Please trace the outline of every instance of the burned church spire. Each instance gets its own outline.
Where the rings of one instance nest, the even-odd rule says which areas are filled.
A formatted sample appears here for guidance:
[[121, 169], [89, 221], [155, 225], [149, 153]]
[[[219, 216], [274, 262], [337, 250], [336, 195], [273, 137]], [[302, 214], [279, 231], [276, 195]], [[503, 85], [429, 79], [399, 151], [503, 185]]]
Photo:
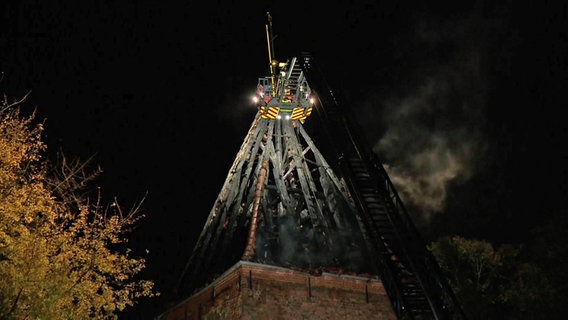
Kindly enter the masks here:
[[[204, 226], [178, 285], [179, 298], [187, 298], [185, 308], [182, 302], [171, 314], [191, 309], [201, 315], [205, 297], [216, 299], [218, 290], [226, 290], [228, 299], [245, 299], [241, 296], [245, 275], [248, 280], [248, 290], [254, 290], [252, 268], [268, 279], [292, 282], [303, 274], [307, 276], [308, 296], [312, 297], [312, 276], [329, 275], [363, 277], [352, 280], [357, 292], [366, 296], [365, 303], [370, 303], [368, 284], [363, 287], [356, 283], [379, 282], [389, 300], [387, 311], [369, 308], [368, 312], [386, 312], [400, 318], [413, 318], [419, 315], [427, 319], [464, 319], [463, 314], [433, 257], [417, 232], [381, 163], [365, 142], [350, 117], [347, 106], [330, 88], [316, 59], [309, 53], [303, 53], [283, 61], [274, 59], [270, 16], [267, 32], [271, 74], [258, 79], [255, 101], [258, 110], [239, 150]], [[209, 312], [224, 308], [208, 301]], [[321, 286], [334, 286], [334, 280], [322, 280]], [[290, 271], [289, 279], [283, 279], [281, 275]], [[248, 269], [249, 275], [243, 273], [243, 265]]]

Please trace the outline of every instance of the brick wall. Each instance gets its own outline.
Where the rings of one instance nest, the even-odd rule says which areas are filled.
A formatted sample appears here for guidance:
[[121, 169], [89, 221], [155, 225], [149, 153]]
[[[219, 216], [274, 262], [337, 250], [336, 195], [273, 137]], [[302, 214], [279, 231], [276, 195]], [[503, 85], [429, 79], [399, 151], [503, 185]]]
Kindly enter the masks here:
[[163, 320], [234, 319], [379, 319], [396, 319], [389, 300], [380, 279], [323, 273], [318, 275], [277, 267], [246, 262], [239, 262], [210, 285], [188, 299], [168, 310], [157, 319]]

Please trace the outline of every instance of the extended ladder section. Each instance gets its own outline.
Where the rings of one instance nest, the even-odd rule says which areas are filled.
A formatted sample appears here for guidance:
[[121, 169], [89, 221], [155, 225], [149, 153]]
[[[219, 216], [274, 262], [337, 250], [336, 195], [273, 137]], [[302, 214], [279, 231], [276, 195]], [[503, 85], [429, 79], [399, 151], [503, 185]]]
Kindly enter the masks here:
[[377, 156], [372, 152], [355, 123], [349, 116], [345, 106], [331, 89], [315, 59], [310, 53], [301, 53], [300, 64], [318, 101], [315, 106], [326, 134], [332, 139], [335, 156], [339, 160], [338, 166], [347, 184], [361, 215], [368, 233], [365, 237], [379, 254], [376, 261], [381, 278], [397, 315], [400, 319], [413, 319], [417, 316], [436, 319], [466, 319], [451, 289], [443, 276], [437, 263], [413, 224], [394, 187]]

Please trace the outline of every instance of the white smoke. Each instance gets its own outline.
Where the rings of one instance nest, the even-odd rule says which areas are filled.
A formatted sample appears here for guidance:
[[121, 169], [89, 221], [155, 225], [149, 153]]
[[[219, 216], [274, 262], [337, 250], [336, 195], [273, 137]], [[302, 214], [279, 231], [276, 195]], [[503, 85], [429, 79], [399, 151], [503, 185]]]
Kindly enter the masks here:
[[[412, 54], [407, 81], [388, 94], [382, 93], [383, 97], [372, 97], [375, 112], [377, 100], [382, 106], [382, 119], [385, 130], [372, 149], [383, 159], [385, 168], [404, 203], [420, 209], [423, 220], [428, 221], [432, 214], [441, 212], [445, 209], [449, 188], [453, 183], [465, 183], [478, 169], [476, 164], [485, 151], [488, 144], [484, 137], [485, 116], [489, 84], [487, 60], [490, 54], [487, 42], [495, 25], [473, 14], [466, 18], [433, 22], [424, 20], [419, 22], [413, 36], [415, 42], [409, 47], [424, 48], [422, 52]], [[372, 125], [368, 119], [366, 126]], [[434, 55], [429, 57], [430, 50]]]

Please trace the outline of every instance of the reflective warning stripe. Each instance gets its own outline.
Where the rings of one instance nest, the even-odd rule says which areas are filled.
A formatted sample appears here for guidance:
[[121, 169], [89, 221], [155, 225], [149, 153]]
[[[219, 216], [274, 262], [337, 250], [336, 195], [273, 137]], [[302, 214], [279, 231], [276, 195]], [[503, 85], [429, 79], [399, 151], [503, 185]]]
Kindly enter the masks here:
[[[312, 111], [312, 107], [306, 109], [302, 108], [294, 108], [292, 114], [291, 119], [294, 120], [303, 120], [310, 116]], [[304, 113], [305, 111], [305, 115]]]
[[292, 114], [291, 118], [292, 120], [296, 120], [300, 119], [303, 115], [304, 113], [304, 109], [302, 108], [294, 108]]
[[277, 116], [279, 112], [279, 108], [277, 107], [268, 107], [268, 110], [266, 110], [266, 108], [262, 106], [260, 108], [261, 117], [265, 119], [276, 119]]
[[282, 110], [278, 107], [268, 107], [260, 106], [259, 110], [262, 118], [267, 119], [277, 119], [279, 113], [284, 113], [290, 116], [286, 119], [295, 120], [303, 120], [310, 116], [312, 112], [312, 107], [306, 108], [294, 108], [290, 114], [290, 109], [284, 109]]

